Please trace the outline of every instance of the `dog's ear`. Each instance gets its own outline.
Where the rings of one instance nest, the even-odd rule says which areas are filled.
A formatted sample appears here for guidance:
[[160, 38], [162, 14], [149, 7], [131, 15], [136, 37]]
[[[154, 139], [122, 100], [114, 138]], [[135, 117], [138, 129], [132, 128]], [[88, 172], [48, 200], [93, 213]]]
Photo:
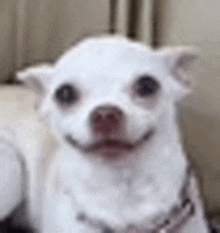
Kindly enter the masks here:
[[53, 70], [53, 66], [50, 64], [45, 64], [47, 63], [39, 65], [30, 67], [29, 67], [19, 71], [17, 71], [16, 76], [17, 80], [26, 86], [34, 91], [36, 95], [36, 107], [38, 107], [46, 93], [52, 76]]
[[45, 63], [46, 64], [41, 64], [39, 65], [26, 68], [19, 71], [17, 71], [16, 76], [17, 80], [26, 86], [32, 89], [37, 93], [35, 94], [42, 94], [45, 92], [51, 78], [51, 76], [53, 72], [53, 66], [49, 64]]
[[191, 92], [195, 85], [195, 81], [193, 78], [192, 79], [195, 62], [200, 56], [200, 54], [199, 50], [193, 47], [186, 46], [184, 47], [168, 48], [164, 50], [166, 62], [167, 62], [170, 73], [173, 78], [174, 78], [177, 97], [177, 100], [180, 100], [184, 98], [187, 94]]

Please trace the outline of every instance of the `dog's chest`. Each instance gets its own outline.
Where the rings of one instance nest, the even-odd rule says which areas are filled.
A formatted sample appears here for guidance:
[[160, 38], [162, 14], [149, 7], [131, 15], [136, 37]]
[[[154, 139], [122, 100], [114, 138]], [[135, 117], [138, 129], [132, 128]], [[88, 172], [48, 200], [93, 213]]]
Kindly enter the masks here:
[[[73, 174], [71, 179], [64, 178], [61, 183], [62, 183], [63, 191], [67, 191], [71, 197], [71, 203], [73, 210], [86, 215], [88, 219], [96, 224], [96, 222], [103, 222], [107, 225], [112, 225], [116, 228], [127, 227], [128, 225], [151, 226], [155, 218], [163, 218], [170, 210], [174, 203], [179, 203], [179, 191], [181, 184], [176, 186], [177, 180], [166, 177], [166, 185], [160, 185], [164, 182], [161, 178], [142, 170], [122, 171], [114, 172], [110, 170], [101, 169], [97, 169], [94, 171], [89, 171], [89, 169], [84, 173], [77, 170], [70, 172], [68, 172], [67, 166], [63, 175], [68, 175]], [[172, 187], [173, 191], [169, 192]]]
[[[103, 203], [109, 211], [112, 207], [113, 208], [118, 211], [123, 210], [127, 207], [137, 206], [137, 204], [143, 202], [146, 198], [146, 191], [149, 195], [153, 191], [154, 187], [153, 182], [153, 177], [149, 176], [133, 172], [121, 171], [116, 174], [110, 174], [106, 172], [105, 174], [101, 173], [99, 174], [97, 173], [88, 179], [86, 178], [80, 182], [77, 179], [76, 182], [78, 187], [81, 187], [81, 191], [87, 196], [88, 194], [90, 199], [91, 197], [97, 205]], [[147, 190], [145, 189], [147, 185]]]

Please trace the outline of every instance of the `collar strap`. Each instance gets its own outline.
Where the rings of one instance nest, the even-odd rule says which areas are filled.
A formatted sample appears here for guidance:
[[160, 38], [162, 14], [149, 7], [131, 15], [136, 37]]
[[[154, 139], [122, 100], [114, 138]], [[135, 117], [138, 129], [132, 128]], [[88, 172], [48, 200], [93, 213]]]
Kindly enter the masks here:
[[194, 213], [195, 209], [195, 207], [193, 203], [188, 199], [186, 199], [183, 203], [181, 207], [179, 209], [177, 214], [175, 210], [175, 212], [172, 217], [164, 221], [164, 223], [160, 225], [160, 226], [153, 230], [149, 230], [145, 229], [141, 230], [132, 229], [124, 231], [114, 231], [110, 229], [107, 228], [101, 232], [104, 233], [148, 233], [163, 233], [176, 232], [176, 230], [181, 228], [188, 220]]
[[194, 171], [191, 165], [189, 165], [186, 175], [185, 182], [182, 189], [181, 193], [182, 197], [182, 203], [180, 207], [176, 207], [171, 213], [168, 219], [164, 221], [165, 222], [156, 229], [157, 230], [152, 231], [152, 233], [167, 233], [175, 231], [183, 226], [195, 212], [195, 205], [191, 197], [190, 192], [191, 181], [193, 177]]
[[167, 233], [172, 231], [172, 232], [182, 227], [194, 213], [195, 211], [195, 206], [192, 202], [191, 200], [187, 199], [180, 208], [178, 213], [177, 213], [170, 218], [170, 219], [165, 221], [164, 224], [159, 227], [158, 230], [151, 232], [154, 233]]

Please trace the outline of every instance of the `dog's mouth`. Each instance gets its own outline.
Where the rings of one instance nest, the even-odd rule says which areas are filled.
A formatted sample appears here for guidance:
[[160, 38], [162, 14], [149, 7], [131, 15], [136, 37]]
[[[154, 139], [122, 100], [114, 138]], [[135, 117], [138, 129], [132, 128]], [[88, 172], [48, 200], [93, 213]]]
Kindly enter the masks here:
[[83, 151], [84, 152], [92, 152], [105, 151], [109, 152], [114, 151], [130, 151], [134, 150], [146, 141], [148, 141], [152, 136], [155, 132], [155, 129], [153, 128], [149, 130], [141, 137], [141, 138], [134, 143], [127, 142], [125, 141], [108, 138], [100, 140], [88, 146], [81, 146], [77, 141], [73, 139], [71, 135], [67, 135], [65, 138], [69, 144], [70, 144], [76, 148], [77, 148]]
[[109, 139], [104, 139], [106, 140], [102, 140], [86, 148], [87, 153], [88, 152], [102, 150], [132, 150], [134, 147], [134, 145], [129, 143], [117, 140]]

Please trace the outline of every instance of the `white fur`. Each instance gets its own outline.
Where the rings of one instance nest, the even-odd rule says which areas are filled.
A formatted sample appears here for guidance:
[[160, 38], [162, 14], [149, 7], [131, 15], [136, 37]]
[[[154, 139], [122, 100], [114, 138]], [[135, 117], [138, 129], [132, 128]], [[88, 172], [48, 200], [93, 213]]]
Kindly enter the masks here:
[[[183, 48], [172, 48], [165, 50], [154, 51], [143, 44], [131, 41], [114, 35], [84, 40], [61, 56], [54, 65], [42, 65], [20, 71], [17, 76], [36, 91], [39, 116], [51, 129], [52, 134], [56, 136], [59, 146], [50, 163], [43, 163], [42, 158], [45, 153], [46, 159], [50, 158], [51, 151], [46, 150], [51, 139], [39, 123], [33, 122], [29, 123], [37, 130], [27, 134], [31, 147], [27, 148], [27, 141], [20, 140], [20, 149], [23, 153], [28, 169], [29, 180], [27, 193], [29, 206], [28, 213], [31, 223], [41, 233], [59, 232], [75, 233], [90, 232], [101, 232], [100, 221], [116, 230], [123, 230], [130, 224], [143, 228], [154, 229], [156, 225], [155, 220], [163, 221], [167, 216], [174, 205], [179, 205], [181, 201], [179, 194], [185, 180], [188, 163], [185, 154], [179, 141], [179, 133], [176, 121], [176, 103], [190, 92], [186, 64], [192, 57], [192, 52]], [[122, 110], [126, 118], [126, 136], [122, 133], [112, 137], [134, 143], [142, 138], [147, 131], [153, 128], [155, 132], [149, 140], [136, 147], [134, 151], [121, 154], [119, 159], [108, 159], [95, 153], [85, 152], [67, 143], [64, 139], [65, 135], [69, 134], [80, 143], [83, 148], [96, 142], [97, 138], [93, 135], [89, 122], [92, 111], [97, 107], [106, 104], [110, 104], [116, 106]], [[132, 91], [132, 85], [139, 76], [144, 74], [153, 75], [160, 85], [159, 92], [153, 97], [142, 99], [135, 96]], [[65, 83], [70, 83], [76, 87], [80, 95], [79, 100], [70, 107], [66, 109], [59, 106], [54, 97], [56, 89]], [[201, 207], [199, 217], [195, 218], [197, 229], [188, 228], [183, 232], [208, 232], [203, 215], [203, 210]], [[75, 218], [81, 211], [95, 224], [79, 221]], [[18, 135], [23, 130], [17, 130]], [[40, 135], [42, 130], [44, 137]], [[34, 119], [31, 114], [30, 120]]]
[[[14, 210], [14, 206], [21, 204], [22, 194], [22, 181], [24, 178], [21, 167], [21, 162], [19, 156], [17, 152], [10, 142], [11, 142], [11, 138], [13, 134], [9, 128], [2, 128], [0, 136], [0, 168], [1, 166], [0, 178], [1, 182], [0, 183], [0, 204], [1, 208], [0, 215], [0, 220], [4, 220]], [[10, 185], [8, 185], [8, 180], [10, 180]], [[15, 194], [17, 195], [10, 195]]]

